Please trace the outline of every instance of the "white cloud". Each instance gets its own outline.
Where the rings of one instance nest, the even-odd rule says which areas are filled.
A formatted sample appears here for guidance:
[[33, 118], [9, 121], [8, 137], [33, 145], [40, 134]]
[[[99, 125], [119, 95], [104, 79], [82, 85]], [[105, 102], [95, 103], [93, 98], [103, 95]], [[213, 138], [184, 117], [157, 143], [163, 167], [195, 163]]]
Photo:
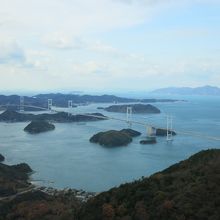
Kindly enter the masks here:
[[91, 75], [95, 76], [94, 75], [98, 76], [109, 73], [109, 66], [105, 63], [102, 62], [102, 63], [95, 61], [91, 60], [85, 63], [74, 63], [73, 66], [73, 73], [74, 73], [81, 76], [83, 75], [87, 77], [87, 76]]
[[52, 61], [51, 63], [52, 58], [50, 54], [46, 51], [34, 50], [27, 50], [25, 54], [26, 54], [25, 66], [28, 67], [34, 68], [39, 71], [44, 71], [48, 70], [49, 65], [52, 65]]
[[3, 63], [19, 63], [24, 62], [25, 58], [25, 55], [23, 50], [22, 49], [15, 40], [0, 40], [0, 64]]
[[2, 0], [0, 2], [1, 5], [0, 12], [4, 17], [7, 16], [11, 21], [15, 21], [19, 27], [18, 32], [28, 28], [30, 32], [39, 31], [39, 34], [50, 32], [66, 32], [78, 34], [96, 30], [106, 30], [110, 28], [115, 28], [136, 23], [140, 21], [140, 16], [142, 12], [137, 13], [132, 7], [126, 6], [119, 6], [109, 0], [100, 0], [92, 1], [80, 0], [82, 1], [74, 0], [70, 1], [50, 0], [45, 1], [41, 0], [36, 1], [34, 0], [9, 0], [2, 2]]
[[46, 56], [45, 52], [40, 51], [28, 50], [23, 49], [17, 42], [17, 41], [13, 39], [9, 40], [0, 40], [0, 65], [2, 66], [9, 67], [8, 70], [12, 73], [14, 69], [19, 68], [23, 69], [30, 68], [35, 68], [39, 70], [45, 69], [46, 67], [46, 63], [48, 63], [49, 59], [48, 55]]
[[88, 47], [88, 49], [93, 51], [96, 52], [105, 53], [114, 54], [118, 54], [120, 53], [118, 49], [111, 46], [103, 43], [99, 41], [94, 42], [96, 43], [91, 43]]
[[85, 46], [83, 40], [79, 37], [77, 37], [69, 35], [62, 33], [49, 33], [51, 34], [47, 34], [44, 38], [43, 36], [42, 42], [47, 46], [52, 48], [61, 49], [81, 49]]

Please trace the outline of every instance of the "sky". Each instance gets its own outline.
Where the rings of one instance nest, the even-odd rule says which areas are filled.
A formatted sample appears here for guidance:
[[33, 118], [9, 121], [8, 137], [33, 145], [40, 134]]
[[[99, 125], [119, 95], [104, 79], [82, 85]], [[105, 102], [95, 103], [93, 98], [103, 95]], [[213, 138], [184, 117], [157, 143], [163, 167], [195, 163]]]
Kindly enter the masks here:
[[42, 92], [49, 91], [56, 92], [61, 91], [70, 92], [74, 91], [95, 92], [105, 92], [148, 91], [160, 88], [174, 86], [187, 86], [194, 87], [206, 85], [220, 86], [220, 0], [91, 0], [0, 0], [0, 92], [9, 91], [31, 91]]

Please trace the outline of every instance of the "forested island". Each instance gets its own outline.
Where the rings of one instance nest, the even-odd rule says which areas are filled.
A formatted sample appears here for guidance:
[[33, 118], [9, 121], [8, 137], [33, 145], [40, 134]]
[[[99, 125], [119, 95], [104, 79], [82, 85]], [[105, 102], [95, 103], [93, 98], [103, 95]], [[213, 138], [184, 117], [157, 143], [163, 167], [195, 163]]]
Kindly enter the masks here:
[[104, 132], [100, 132], [94, 135], [90, 138], [90, 142], [100, 144], [101, 146], [112, 147], [121, 146], [125, 146], [132, 142], [132, 138], [141, 135], [141, 133], [137, 131], [130, 129], [123, 129], [119, 131], [115, 130], [111, 130]]
[[31, 220], [41, 219], [54, 220], [71, 220], [75, 219], [80, 220], [100, 220], [104, 219], [119, 220], [173, 220], [185, 220], [189, 219], [194, 220], [200, 220], [204, 219], [218, 220], [220, 215], [219, 203], [220, 193], [220, 149], [203, 150], [188, 159], [175, 164], [164, 170], [154, 174], [149, 177], [144, 177], [131, 183], [122, 184], [121, 186], [113, 188], [96, 196], [92, 196], [86, 200], [79, 199], [75, 190], [70, 190], [62, 191], [54, 190], [52, 194], [39, 189], [28, 183], [28, 176], [32, 169], [26, 164], [14, 165], [10, 166], [0, 163], [0, 175], [1, 179], [0, 184], [0, 220], [12, 220], [16, 219]]
[[54, 124], [51, 123], [47, 121], [43, 120], [33, 120], [35, 121], [30, 121], [32, 122], [28, 124], [24, 129], [24, 131], [25, 131], [31, 134], [36, 134], [40, 133], [54, 130], [55, 128]]
[[38, 114], [27, 114], [18, 112], [11, 110], [7, 110], [0, 114], [0, 122], [22, 122], [38, 120], [45, 120], [53, 122], [67, 123], [70, 122], [95, 121], [108, 119], [102, 114], [100, 113], [91, 113], [85, 114], [69, 115], [69, 114], [65, 112], [61, 112], [49, 114], [50, 113]]
[[155, 114], [159, 114], [160, 112], [160, 110], [156, 107], [150, 104], [128, 104], [124, 105], [113, 105], [103, 109], [109, 112], [124, 113], [125, 113], [127, 112], [127, 108], [130, 107], [132, 108], [132, 113], [136, 114], [140, 113]]
[[[109, 147], [127, 146], [128, 144], [132, 142], [133, 138], [141, 135], [141, 133], [135, 130], [128, 128], [129, 129], [115, 130], [110, 130], [102, 132], [98, 132], [98, 133], [93, 135], [90, 139], [90, 142], [93, 143], [100, 144], [98, 145]], [[174, 131], [168, 130], [168, 133], [167, 130], [168, 129], [156, 128], [155, 129], [155, 136], [149, 137], [146, 136], [145, 139], [141, 140], [140, 143], [141, 144], [153, 144], [157, 143], [156, 138], [156, 136], [163, 136], [161, 137], [167, 136], [167, 133], [169, 134], [176, 135], [176, 132]]]

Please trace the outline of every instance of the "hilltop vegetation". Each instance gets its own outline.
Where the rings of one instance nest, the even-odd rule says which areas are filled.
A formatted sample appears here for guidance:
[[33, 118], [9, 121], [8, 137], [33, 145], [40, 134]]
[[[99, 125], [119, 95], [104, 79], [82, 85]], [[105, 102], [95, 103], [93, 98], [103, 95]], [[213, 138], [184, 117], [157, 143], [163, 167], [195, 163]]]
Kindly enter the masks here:
[[114, 188], [97, 196], [89, 201], [80, 212], [79, 219], [88, 220], [110, 219], [137, 220], [211, 220], [218, 220], [220, 216], [220, 150], [207, 150], [196, 154], [189, 158], [189, 159], [176, 164], [161, 172], [155, 174], [148, 178], [144, 178], [135, 182], [122, 185], [118, 188]]
[[0, 197], [3, 196], [13, 195], [13, 194], [18, 192], [20, 189], [29, 187], [30, 185], [30, 183], [28, 183], [28, 174], [33, 171], [32, 170], [27, 164], [23, 163], [16, 165], [9, 166], [9, 165], [4, 164], [0, 163]]
[[[30, 191], [26, 193], [5, 201], [0, 199], [0, 220], [12, 220], [16, 219], [29, 220], [125, 220], [219, 220], [220, 214], [220, 150], [214, 149], [199, 152], [188, 159], [173, 165], [163, 171], [154, 174], [148, 178], [143, 178], [134, 182], [121, 185], [121, 186], [102, 193], [92, 198], [87, 203], [82, 203], [69, 193], [55, 196], [46, 194], [41, 191]], [[12, 194], [19, 190], [20, 185], [10, 185], [13, 181], [22, 180], [26, 185], [28, 167], [26, 165], [12, 166], [4, 165], [0, 163], [0, 187], [2, 190], [2, 180], [10, 180], [8, 186], [15, 190], [15, 192], [11, 191], [8, 195]], [[0, 197], [5, 194], [0, 191]]]

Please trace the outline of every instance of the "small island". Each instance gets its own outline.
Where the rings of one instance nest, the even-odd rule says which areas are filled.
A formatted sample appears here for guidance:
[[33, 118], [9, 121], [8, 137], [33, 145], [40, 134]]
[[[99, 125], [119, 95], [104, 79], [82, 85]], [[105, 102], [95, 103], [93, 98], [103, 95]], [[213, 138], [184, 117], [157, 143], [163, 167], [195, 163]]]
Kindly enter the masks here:
[[[163, 129], [160, 128], [156, 129], [156, 136], [167, 136], [167, 129]], [[168, 133], [171, 134], [171, 132], [173, 136], [174, 135], [175, 137], [176, 133], [175, 131], [168, 130]]]
[[135, 137], [140, 135], [141, 133], [131, 129], [123, 129], [119, 131], [113, 130], [112, 130], [104, 132], [100, 132], [91, 137], [90, 140], [91, 143], [98, 143], [102, 146], [112, 147], [121, 146], [125, 146], [132, 142], [132, 137]]
[[6, 159], [5, 158], [1, 153], [0, 155], [0, 162], [2, 162]]
[[48, 131], [54, 130], [55, 128], [55, 126], [51, 123], [47, 122], [49, 121], [40, 120], [36, 120], [34, 121], [33, 121], [24, 128], [24, 132], [25, 131], [31, 134], [36, 134]]
[[159, 114], [160, 112], [160, 110], [156, 107], [150, 104], [132, 104], [128, 105], [113, 105], [103, 109], [109, 112], [126, 113], [128, 107], [132, 107], [132, 113], [137, 114], [145, 114], [143, 113], [150, 114]]
[[140, 141], [140, 144], [144, 145], [149, 144], [156, 144], [157, 143], [156, 138], [157, 137], [150, 137], [148, 138], [147, 138], [143, 140]]

